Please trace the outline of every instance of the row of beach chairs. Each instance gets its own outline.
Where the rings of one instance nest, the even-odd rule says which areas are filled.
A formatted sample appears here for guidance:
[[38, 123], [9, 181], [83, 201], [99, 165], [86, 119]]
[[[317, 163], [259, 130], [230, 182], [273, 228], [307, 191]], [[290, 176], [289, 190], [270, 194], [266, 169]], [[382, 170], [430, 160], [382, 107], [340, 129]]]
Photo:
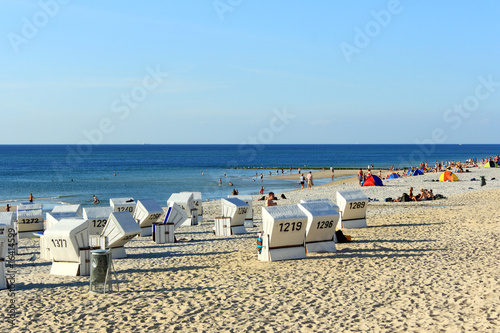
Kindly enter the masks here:
[[[83, 208], [79, 205], [59, 205], [46, 214], [45, 225], [43, 219], [42, 205], [36, 204], [22, 204], [17, 213], [17, 219], [13, 212], [0, 213], [0, 289], [5, 288], [5, 259], [7, 255], [7, 240], [9, 227], [15, 230], [19, 238], [40, 237], [40, 259], [52, 260], [51, 275], [89, 275], [91, 251], [97, 249], [110, 249], [113, 259], [126, 257], [124, 245], [137, 236], [151, 236], [156, 244], [175, 242], [175, 230], [181, 226], [198, 224], [203, 218], [201, 193], [183, 192], [172, 194], [167, 203], [168, 207], [166, 213], [155, 200], [140, 200], [136, 201], [132, 198], [120, 198], [110, 199], [110, 207], [87, 207]], [[338, 206], [327, 199], [301, 201], [298, 205], [263, 207], [262, 212], [263, 231], [258, 235], [258, 260], [270, 261], [305, 258], [308, 252], [335, 252], [335, 230], [341, 228], [356, 228], [366, 226], [366, 209], [368, 200], [361, 191], [344, 191], [336, 193]], [[228, 236], [246, 233], [246, 228], [253, 227], [252, 196], [231, 196], [221, 200], [222, 216], [214, 219], [214, 234]]]

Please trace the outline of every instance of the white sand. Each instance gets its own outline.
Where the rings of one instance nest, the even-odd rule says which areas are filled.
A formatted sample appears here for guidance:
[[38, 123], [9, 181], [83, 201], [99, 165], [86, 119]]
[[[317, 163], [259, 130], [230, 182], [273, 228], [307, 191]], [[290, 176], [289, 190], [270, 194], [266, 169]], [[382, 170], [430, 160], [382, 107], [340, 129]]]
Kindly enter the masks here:
[[[18, 261], [16, 304], [18, 311], [15, 328], [6, 322], [0, 323], [1, 332], [31, 331], [36, 332], [154, 332], [158, 331], [205, 332], [464, 332], [500, 332], [500, 294], [498, 262], [500, 258], [500, 169], [474, 169], [469, 173], [458, 174], [461, 182], [449, 183], [430, 182], [440, 175], [434, 174], [388, 181], [384, 187], [365, 187], [361, 189], [368, 197], [380, 200], [370, 203], [367, 211], [369, 228], [348, 230], [354, 241], [346, 244], [337, 244], [338, 252], [330, 254], [310, 254], [307, 259], [277, 262], [259, 262], [254, 237], [261, 228], [261, 202], [254, 202], [256, 226], [246, 236], [216, 237], [211, 233], [214, 217], [220, 215], [220, 202], [204, 203], [205, 219], [199, 226], [181, 227], [177, 237], [183, 240], [175, 244], [155, 245], [150, 237], [132, 240], [126, 247], [129, 258], [116, 260], [115, 265], [120, 282], [120, 292], [104, 295], [88, 294], [89, 277], [62, 277], [49, 275], [50, 263], [38, 259], [33, 264], [28, 259], [39, 250], [37, 240], [21, 240]], [[335, 198], [338, 190], [360, 188], [356, 183], [287, 192], [287, 200], [278, 200], [278, 205], [295, 204], [302, 198]], [[449, 198], [444, 200], [406, 203], [384, 203], [383, 198], [401, 196], [410, 186], [428, 188]], [[481, 188], [479, 183], [468, 180], [486, 175], [487, 185]], [[6, 291], [1, 291], [1, 304], [4, 308], [10, 300]]]

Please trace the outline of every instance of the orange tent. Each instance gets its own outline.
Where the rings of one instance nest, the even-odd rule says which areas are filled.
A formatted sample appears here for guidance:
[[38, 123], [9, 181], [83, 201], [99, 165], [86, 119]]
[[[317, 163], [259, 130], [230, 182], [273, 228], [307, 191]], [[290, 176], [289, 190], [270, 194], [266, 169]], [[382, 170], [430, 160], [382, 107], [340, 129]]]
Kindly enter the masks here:
[[444, 182], [445, 181], [459, 181], [458, 177], [453, 173], [449, 171], [445, 171], [440, 175], [439, 180], [440, 181]]

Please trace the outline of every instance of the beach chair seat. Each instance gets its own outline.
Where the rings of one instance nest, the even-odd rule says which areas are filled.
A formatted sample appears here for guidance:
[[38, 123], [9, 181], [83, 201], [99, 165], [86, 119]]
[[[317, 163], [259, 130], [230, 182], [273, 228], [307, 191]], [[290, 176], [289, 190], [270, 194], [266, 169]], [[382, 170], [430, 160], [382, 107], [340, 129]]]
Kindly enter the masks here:
[[49, 229], [44, 232], [43, 237], [50, 251], [50, 255], [52, 260], [52, 264], [50, 274], [55, 275], [80, 276], [86, 276], [90, 274], [90, 253], [88, 229], [88, 222], [81, 217], [80, 219], [63, 219]]
[[113, 211], [113, 207], [84, 207], [83, 210], [83, 218], [88, 221], [89, 227], [89, 237], [94, 236], [99, 236], [102, 232], [107, 222], [109, 217]]
[[235, 197], [239, 199], [248, 204], [249, 208], [247, 214], [245, 218], [244, 224], [245, 228], [252, 228], [254, 227], [253, 218], [253, 199], [251, 195], [230, 195], [226, 196], [229, 198], [233, 198]]
[[112, 254], [112, 258], [125, 258], [126, 256], [124, 245], [141, 233], [141, 229], [131, 214], [127, 211], [120, 212], [113, 212], [109, 217], [108, 221], [101, 234], [101, 249], [109, 249]]
[[262, 207], [263, 232], [258, 234], [258, 238], [261, 239], [261, 248], [258, 254], [258, 259], [262, 261], [271, 261], [295, 259], [302, 259], [306, 257], [305, 242], [307, 218], [306, 214], [296, 205], [286, 205], [282, 206]]
[[124, 198], [110, 198], [110, 205], [113, 209], [114, 212], [128, 212], [132, 215], [133, 215], [136, 207], [136, 203], [132, 197], [126, 197]]
[[200, 192], [194, 192], [184, 191], [180, 193], [191, 193], [193, 196], [193, 203], [194, 209], [198, 210], [197, 211], [197, 224], [201, 223], [203, 220], [203, 214], [202, 193]]
[[[230, 233], [232, 235], [245, 234], [246, 230], [244, 224], [249, 208], [248, 204], [238, 198], [234, 197], [233, 198], [221, 199], [222, 218], [230, 217], [229, 223]], [[217, 234], [217, 230], [224, 230], [220, 226], [216, 226], [216, 236]], [[218, 220], [223, 221], [223, 219]]]
[[167, 203], [169, 207], [171, 203], [175, 203], [185, 211], [188, 217], [189, 218], [184, 221], [183, 226], [189, 226], [198, 224], [198, 210], [195, 206], [193, 192], [183, 192], [179, 193], [173, 193], [169, 198]]
[[153, 223], [158, 221], [158, 220], [164, 213], [162, 208], [155, 200], [151, 199], [142, 199], [137, 201], [137, 205], [133, 216], [139, 225], [141, 229], [140, 237], [151, 236], [152, 234], [152, 227]]
[[8, 253], [8, 236], [6, 235], [0, 235], [0, 290], [7, 289], [6, 268], [6, 261]]
[[340, 219], [337, 228], [341, 229], [362, 228], [367, 228], [366, 216], [366, 212], [369, 200], [363, 192], [359, 190], [353, 190], [351, 191], [341, 191], [337, 192], [337, 203], [340, 209], [341, 213]]
[[182, 225], [185, 221], [189, 219], [185, 211], [176, 203], [172, 202], [167, 209], [163, 223], [157, 222], [152, 224], [152, 229], [153, 241], [158, 244], [170, 243], [174, 243], [176, 241], [175, 236], [175, 230]]
[[33, 233], [39, 232], [44, 230], [43, 207], [41, 204], [27, 203], [20, 203], [17, 208], [17, 214], [16, 223], [17, 229], [18, 239], [25, 238], [33, 238], [38, 237]]
[[338, 207], [329, 201], [312, 201], [314, 202], [300, 203], [297, 206], [307, 215], [306, 235], [305, 244], [307, 253], [316, 252], [336, 252], [336, 242], [335, 235], [336, 227], [340, 217], [340, 215], [337, 211]]
[[13, 247], [15, 255], [19, 254], [18, 253], [18, 241], [16, 236], [15, 238], [16, 229], [15, 216], [14, 212], [0, 212], [0, 235], [4, 235], [10, 238], [10, 242], [9, 246]]

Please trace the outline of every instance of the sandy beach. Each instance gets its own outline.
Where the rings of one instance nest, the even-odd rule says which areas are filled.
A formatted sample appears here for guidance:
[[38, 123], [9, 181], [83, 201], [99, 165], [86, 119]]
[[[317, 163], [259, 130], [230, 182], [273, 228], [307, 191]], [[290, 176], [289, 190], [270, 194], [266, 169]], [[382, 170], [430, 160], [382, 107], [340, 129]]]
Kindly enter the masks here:
[[[254, 201], [254, 228], [248, 229], [248, 234], [229, 237], [215, 237], [212, 232], [214, 217], [220, 215], [220, 201], [204, 202], [204, 220], [200, 225], [179, 228], [177, 243], [157, 245], [148, 237], [134, 239], [125, 246], [129, 258], [114, 260], [120, 291], [105, 295], [89, 293], [89, 276], [75, 277], [54, 276], [49, 274], [51, 263], [39, 259], [39, 248], [37, 239], [22, 239], [16, 261], [15, 326], [3, 320], [0, 324], [1, 332], [160, 332], [500, 332], [500, 289], [498, 269], [500, 241], [500, 169], [472, 168], [470, 172], [458, 174], [459, 182], [437, 182], [438, 173], [386, 181], [383, 187], [362, 187], [362, 191], [371, 199], [367, 212], [368, 228], [347, 230], [353, 241], [337, 245], [337, 253], [312, 253], [306, 259], [275, 262], [258, 262], [255, 237], [262, 228], [261, 211], [263, 201]], [[287, 199], [278, 201], [278, 205], [293, 205], [306, 198], [331, 198], [335, 203], [337, 190], [360, 189], [355, 177], [308, 189], [285, 192]], [[401, 196], [410, 187], [433, 189], [434, 194], [442, 194], [446, 199], [424, 202], [394, 203], [384, 202], [384, 198]], [[2, 308], [12, 301], [6, 289], [0, 292]], [[352, 175], [355, 170], [337, 170], [335, 177]], [[481, 188], [478, 178], [486, 177], [487, 184]], [[38, 259], [29, 261], [35, 253]]]

